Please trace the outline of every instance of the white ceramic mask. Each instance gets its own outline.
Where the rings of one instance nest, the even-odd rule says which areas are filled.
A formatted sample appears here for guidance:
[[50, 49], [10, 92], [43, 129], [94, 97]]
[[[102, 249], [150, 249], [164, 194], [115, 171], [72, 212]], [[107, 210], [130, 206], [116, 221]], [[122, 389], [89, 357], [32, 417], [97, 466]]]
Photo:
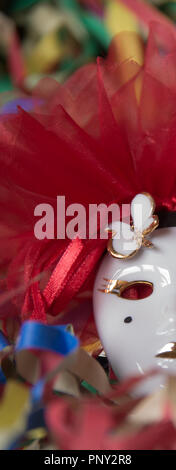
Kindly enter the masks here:
[[[124, 379], [133, 375], [142, 374], [154, 368], [176, 373], [176, 260], [175, 256], [176, 250], [176, 227], [157, 229], [152, 235], [153, 248], [149, 249], [142, 245], [134, 256], [122, 259], [115, 258], [109, 252], [105, 257], [99, 268], [94, 287], [94, 314], [97, 327], [102, 344], [113, 369], [119, 379]], [[165, 382], [164, 373], [143, 383], [140, 389], [140, 393], [149, 393], [159, 386], [163, 387]], [[140, 297], [135, 300], [128, 298], [129, 290], [133, 287]], [[118, 240], [114, 240], [115, 251], [120, 245]], [[143, 298], [144, 294], [148, 296]]]

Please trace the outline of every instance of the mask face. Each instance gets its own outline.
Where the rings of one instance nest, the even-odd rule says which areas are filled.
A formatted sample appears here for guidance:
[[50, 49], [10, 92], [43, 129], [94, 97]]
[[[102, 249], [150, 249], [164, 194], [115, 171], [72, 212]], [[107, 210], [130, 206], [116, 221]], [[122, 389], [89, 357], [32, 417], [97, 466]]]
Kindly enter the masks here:
[[[99, 336], [112, 368], [119, 379], [124, 379], [130, 376], [141, 374], [158, 367], [161, 372], [168, 371], [172, 373], [176, 373], [176, 249], [176, 227], [156, 230], [152, 235], [153, 248], [141, 248], [134, 258], [120, 260], [113, 258], [109, 253], [105, 256], [97, 275], [94, 288], [94, 314]], [[159, 384], [162, 388], [165, 381], [164, 373], [144, 382], [140, 389], [140, 393], [151, 393]]]

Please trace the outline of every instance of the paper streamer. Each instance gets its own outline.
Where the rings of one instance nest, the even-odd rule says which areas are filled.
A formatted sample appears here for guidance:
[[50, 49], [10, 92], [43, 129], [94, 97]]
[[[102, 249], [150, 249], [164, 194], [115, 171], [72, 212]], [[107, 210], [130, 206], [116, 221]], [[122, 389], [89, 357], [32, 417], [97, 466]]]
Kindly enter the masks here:
[[26, 385], [22, 384], [18, 382], [9, 380], [5, 388], [5, 391], [2, 399], [0, 403], [0, 449], [6, 449], [11, 442], [19, 435], [24, 431], [27, 421], [27, 417], [29, 413], [30, 409], [30, 402], [29, 398], [30, 396], [30, 392]]
[[[67, 326], [50, 326], [34, 321], [28, 321], [23, 324], [21, 330], [15, 349], [17, 369], [21, 376], [26, 380], [34, 385], [39, 378], [40, 370], [40, 356], [42, 352], [50, 352], [54, 354], [57, 359], [57, 364], [59, 363], [62, 357], [69, 355], [75, 351], [79, 344], [78, 339], [67, 331]], [[36, 391], [41, 397], [41, 392]]]
[[[78, 348], [78, 340], [70, 333], [65, 325], [59, 327], [47, 326], [40, 323], [29, 321], [22, 325], [17, 343], [13, 350], [9, 348], [8, 342], [3, 334], [0, 335], [2, 351], [8, 350], [11, 357], [13, 352], [17, 367], [15, 380], [9, 379], [3, 385], [3, 393], [0, 398], [0, 449], [40, 449], [43, 439], [46, 444], [45, 448], [78, 449], [123, 449], [142, 448], [149, 445], [153, 448], [163, 442], [163, 437], [168, 433], [171, 449], [176, 444], [176, 432], [172, 430], [175, 424], [176, 408], [175, 401], [176, 379], [166, 375], [166, 385], [165, 390], [159, 391], [146, 398], [129, 396], [139, 384], [158, 372], [152, 371], [142, 376], [133, 377], [122, 384], [110, 386], [108, 377], [99, 362], [82, 349]], [[22, 353], [23, 366], [25, 370], [35, 367], [35, 360], [39, 365], [39, 373], [35, 380], [34, 385], [20, 382], [19, 378], [18, 357]], [[29, 361], [32, 354], [34, 363]], [[144, 431], [147, 424], [148, 431]]]

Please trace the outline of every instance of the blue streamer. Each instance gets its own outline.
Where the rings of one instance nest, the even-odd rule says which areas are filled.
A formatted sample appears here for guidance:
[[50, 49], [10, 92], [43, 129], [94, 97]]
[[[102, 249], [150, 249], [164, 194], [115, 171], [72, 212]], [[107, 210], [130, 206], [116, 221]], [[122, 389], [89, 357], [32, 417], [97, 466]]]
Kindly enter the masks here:
[[[5, 336], [2, 332], [1, 330], [0, 333], [0, 351], [2, 351], [5, 347], [9, 346], [9, 343]], [[6, 378], [1, 368], [0, 369], [0, 385], [4, 385], [6, 382]]]
[[9, 346], [9, 342], [8, 341], [2, 332], [0, 330], [0, 350], [3, 350], [5, 347]]
[[28, 349], [29, 350], [33, 349], [51, 351], [58, 354], [65, 356], [73, 352], [78, 348], [79, 342], [77, 338], [71, 334], [66, 330], [66, 326], [51, 326], [45, 325], [41, 323], [33, 321], [28, 321], [23, 323], [18, 341], [16, 347], [16, 351], [20, 351], [24, 349]]
[[44, 379], [42, 378], [32, 387], [31, 394], [31, 399], [33, 404], [37, 403], [37, 402], [41, 401], [43, 394], [46, 383], [45, 378]]
[[6, 378], [1, 368], [0, 369], [0, 385], [4, 385], [6, 382]]
[[40, 407], [35, 410], [36, 409], [33, 409], [28, 418], [28, 422], [26, 427], [26, 431], [40, 427], [46, 427], [45, 416], [45, 409], [42, 407]]

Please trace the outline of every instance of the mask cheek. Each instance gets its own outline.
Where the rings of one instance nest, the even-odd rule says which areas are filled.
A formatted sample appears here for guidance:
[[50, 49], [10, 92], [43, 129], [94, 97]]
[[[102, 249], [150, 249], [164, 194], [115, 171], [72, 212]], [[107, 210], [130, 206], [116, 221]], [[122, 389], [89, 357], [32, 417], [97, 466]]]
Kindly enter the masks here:
[[111, 341], [112, 337], [117, 336], [117, 332], [119, 331], [121, 322], [118, 313], [118, 304], [117, 299], [115, 295], [98, 292], [95, 288], [94, 293], [93, 300], [94, 316], [99, 336], [102, 342], [106, 341]]
[[[107, 354], [109, 350], [112, 352], [117, 350], [120, 339], [123, 334], [125, 342], [125, 336], [127, 332], [127, 329], [131, 329], [133, 317], [132, 316], [133, 309], [132, 308], [134, 305], [133, 301], [128, 301], [118, 297], [113, 294], [106, 294], [99, 292], [94, 292], [94, 315], [97, 328], [100, 339], [105, 349]], [[111, 360], [110, 356], [108, 360]]]

